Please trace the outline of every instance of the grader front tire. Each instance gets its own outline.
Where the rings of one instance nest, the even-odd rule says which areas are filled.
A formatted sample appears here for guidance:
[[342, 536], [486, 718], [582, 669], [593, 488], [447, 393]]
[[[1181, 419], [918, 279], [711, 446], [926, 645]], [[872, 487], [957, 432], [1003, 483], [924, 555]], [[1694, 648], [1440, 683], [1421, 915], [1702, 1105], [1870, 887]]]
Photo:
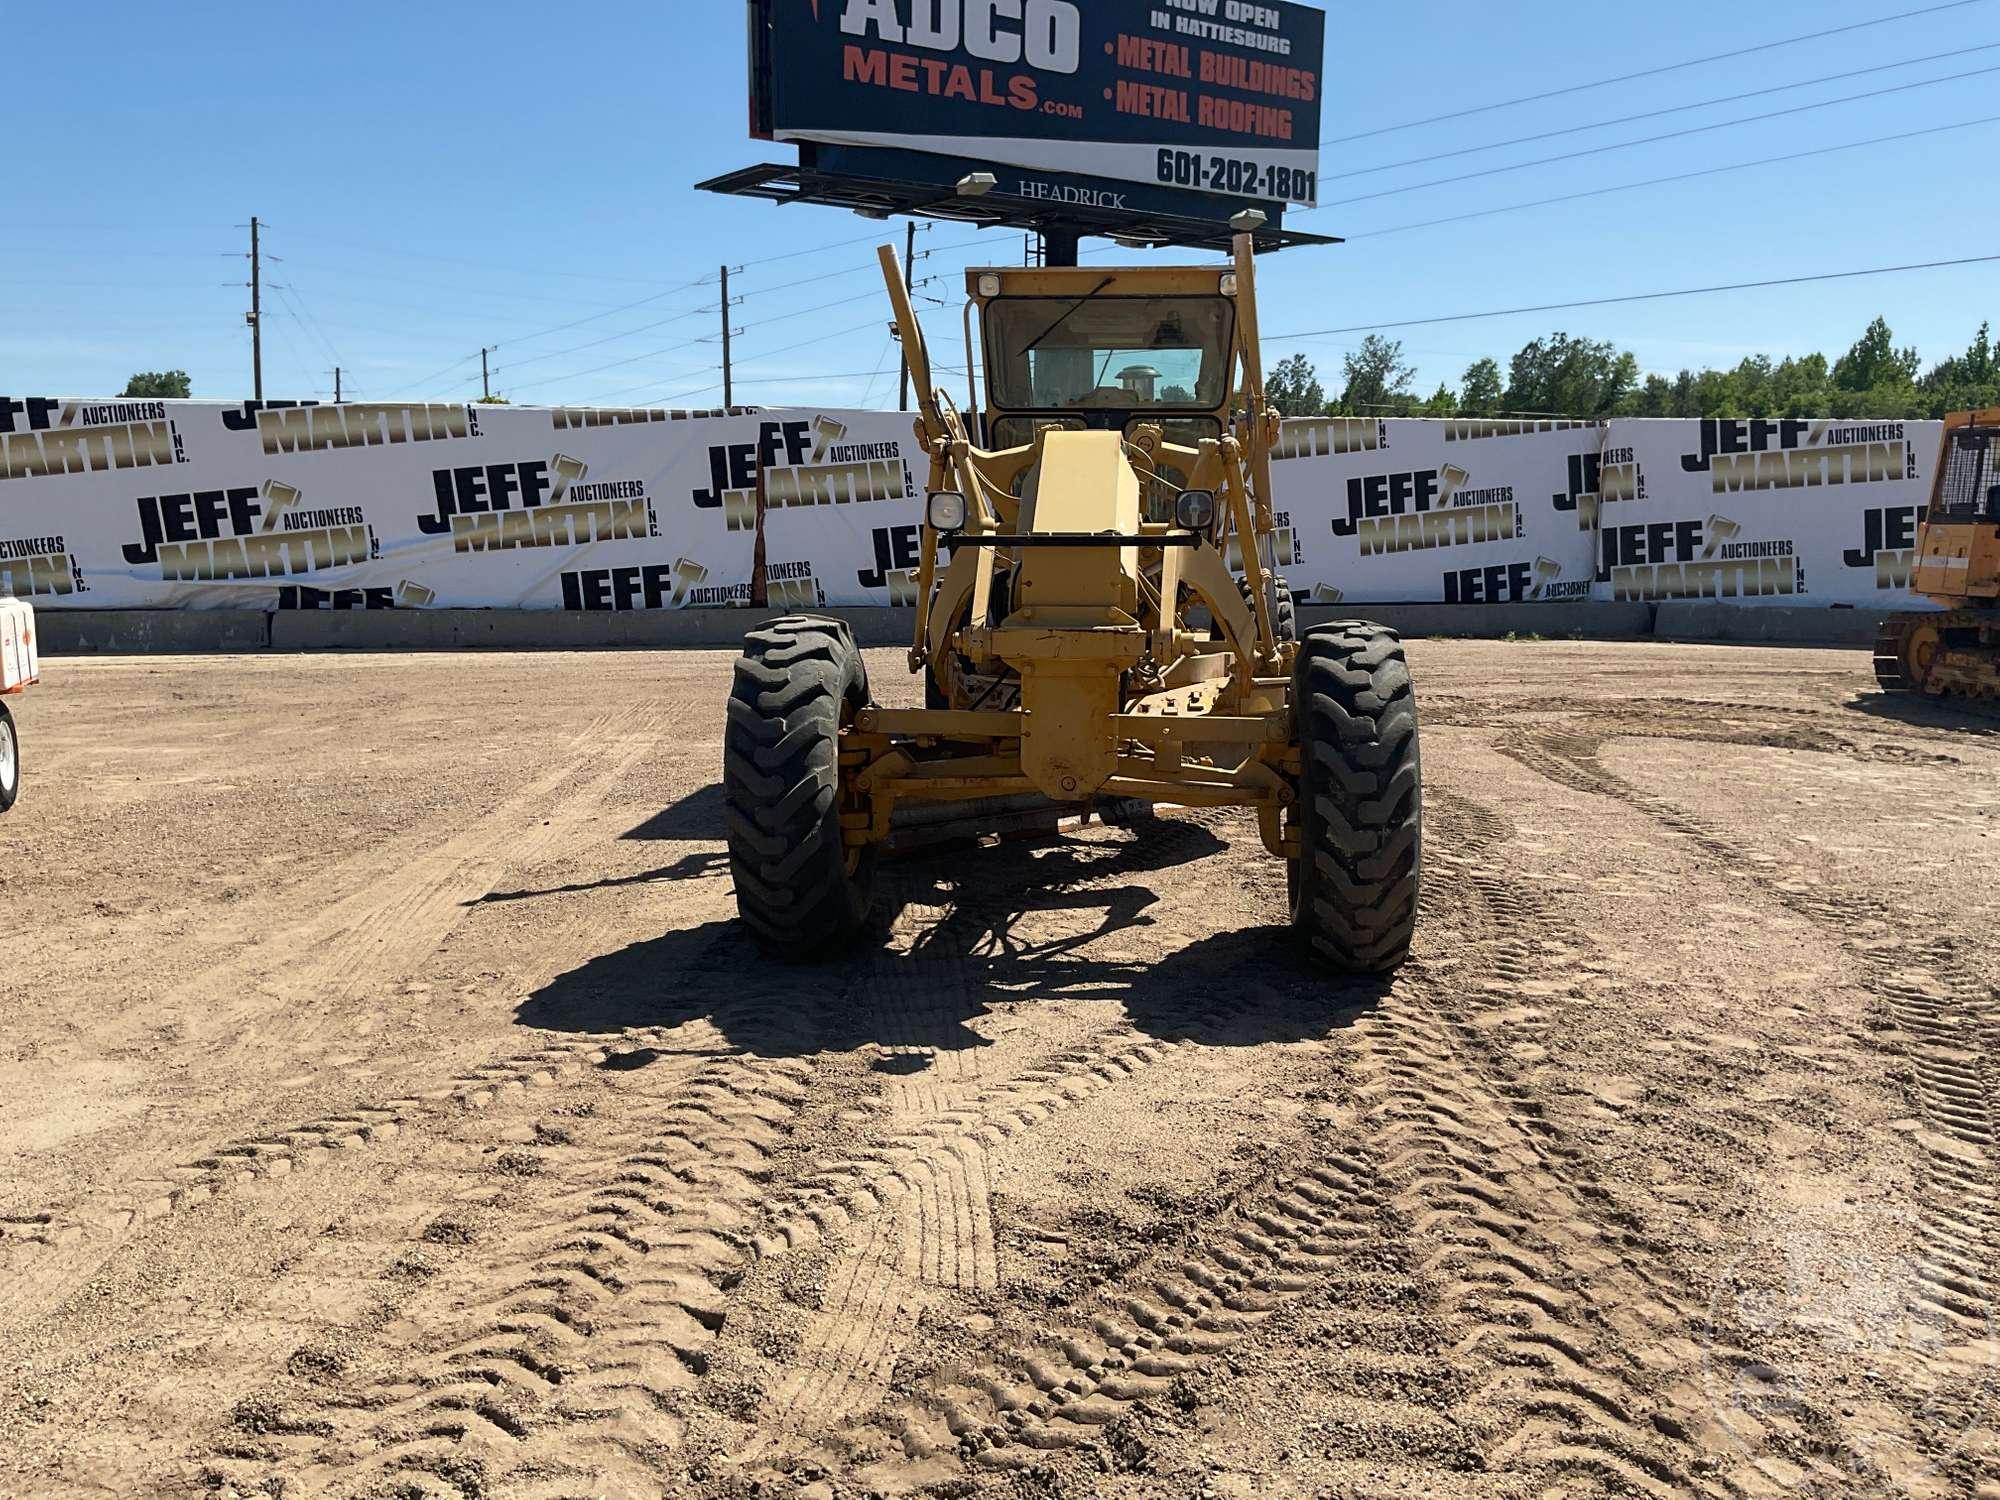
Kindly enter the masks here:
[[847, 851], [841, 835], [840, 730], [869, 701], [865, 664], [846, 624], [812, 617], [792, 617], [771, 622], [746, 637], [729, 702], [724, 754], [725, 819], [739, 915], [764, 947], [785, 958], [804, 959], [829, 951], [855, 936], [866, 921], [872, 898], [873, 850]]
[[1377, 625], [1349, 622], [1316, 628], [1301, 643], [1294, 676], [1294, 712], [1301, 744], [1303, 772], [1298, 823], [1304, 854], [1293, 866], [1291, 885], [1294, 927], [1315, 958], [1335, 971], [1356, 975], [1384, 975], [1408, 959], [1418, 913], [1422, 857], [1420, 737], [1414, 686], [1397, 633]]

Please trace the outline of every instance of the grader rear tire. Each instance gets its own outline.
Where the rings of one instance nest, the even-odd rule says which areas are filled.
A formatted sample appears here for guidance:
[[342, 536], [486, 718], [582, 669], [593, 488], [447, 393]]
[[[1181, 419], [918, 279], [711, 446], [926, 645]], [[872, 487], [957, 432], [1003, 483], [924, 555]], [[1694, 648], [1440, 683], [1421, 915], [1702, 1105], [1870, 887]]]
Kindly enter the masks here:
[[[1275, 638], [1281, 642], [1290, 642], [1299, 639], [1295, 599], [1282, 575], [1271, 575], [1273, 586], [1273, 623]], [[1254, 612], [1253, 595], [1247, 576], [1239, 575], [1236, 580], [1238, 590], [1246, 606]], [[1218, 642], [1225, 638], [1219, 624], [1212, 628], [1211, 639]]]
[[[1297, 617], [1294, 597], [1283, 575], [1273, 575], [1273, 622], [1276, 639], [1282, 642], [1296, 641], [1298, 637]], [[1242, 581], [1247, 595], [1247, 578]]]
[[771, 622], [746, 636], [729, 704], [724, 753], [725, 816], [731, 865], [740, 917], [766, 948], [785, 958], [804, 959], [829, 951], [855, 935], [865, 923], [871, 903], [874, 851], [846, 849], [841, 833], [840, 729], [869, 702], [864, 660], [845, 623], [810, 617], [791, 617]]
[[1294, 712], [1304, 765], [1298, 822], [1304, 856], [1292, 865], [1291, 891], [1294, 928], [1318, 962], [1344, 974], [1384, 975], [1402, 966], [1409, 954], [1418, 913], [1422, 857], [1420, 735], [1413, 684], [1399, 636], [1385, 627], [1359, 621], [1316, 627], [1301, 643], [1294, 676]]

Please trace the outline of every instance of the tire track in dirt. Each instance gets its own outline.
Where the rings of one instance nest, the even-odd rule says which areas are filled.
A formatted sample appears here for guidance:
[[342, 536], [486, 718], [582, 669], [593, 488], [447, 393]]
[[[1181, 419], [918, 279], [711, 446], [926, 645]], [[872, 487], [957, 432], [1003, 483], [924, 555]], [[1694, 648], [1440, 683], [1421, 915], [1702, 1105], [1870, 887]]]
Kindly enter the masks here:
[[[825, 1234], [874, 1215], [881, 1205], [924, 1194], [936, 1182], [938, 1160], [975, 1139], [984, 1145], [1012, 1138], [1067, 1106], [1126, 1079], [1175, 1049], [1143, 1041], [1097, 1058], [1085, 1051], [1029, 1079], [993, 1086], [951, 1119], [905, 1135], [891, 1146], [811, 1178], [770, 1204], [757, 1228], [753, 1190], [717, 1200], [714, 1179], [707, 1195], [646, 1204], [664, 1229], [695, 1239], [702, 1258], [649, 1273], [685, 1289], [703, 1283], [723, 1295], [751, 1262], [816, 1245]], [[501, 1419], [475, 1405], [467, 1416], [456, 1393], [434, 1396], [436, 1388], [496, 1381], [492, 1370], [430, 1372], [417, 1377], [425, 1392], [414, 1400], [435, 1419], [408, 1435], [375, 1426], [357, 1447], [382, 1443], [396, 1450], [389, 1458], [368, 1458], [369, 1473], [410, 1469], [467, 1477], [469, 1495], [534, 1462], [528, 1444], [546, 1421], [563, 1423], [566, 1431], [549, 1445], [561, 1451], [576, 1444], [575, 1423], [598, 1412], [596, 1408], [579, 1411], [568, 1399], [557, 1333], [545, 1320], [524, 1328], [506, 1314], [523, 1311], [504, 1298], [486, 1339], [526, 1369], [540, 1362], [548, 1385], [565, 1385], [563, 1403], [538, 1417], [518, 1411]], [[517, 1262], [523, 1267], [514, 1296], [523, 1295], [547, 1275], [557, 1250], [629, 1257], [654, 1248], [611, 1225], [587, 1225], [553, 1247], [539, 1242]], [[607, 1431], [603, 1468], [586, 1472], [593, 1481], [620, 1472], [644, 1489], [646, 1473], [666, 1462], [680, 1435], [678, 1426], [637, 1446]], [[585, 1318], [595, 1334], [601, 1293], [564, 1278], [566, 1286], [586, 1302], [567, 1316], [547, 1313], [576, 1333]], [[346, 1475], [346, 1457], [323, 1467], [290, 1467], [284, 1470], [315, 1494], [332, 1474]], [[695, 1186], [706, 1178], [688, 1165], [664, 1160], [655, 1145], [631, 1160], [642, 1168], [668, 1168]], [[319, 1439], [334, 1425], [327, 1416], [283, 1416], [274, 1424]], [[720, 1294], [705, 1308], [703, 1347], [721, 1328], [728, 1300]], [[674, 1394], [692, 1387], [677, 1376], [648, 1395], [656, 1403], [677, 1404]], [[509, 1279], [484, 1262], [468, 1281], [483, 1287]], [[397, 1392], [396, 1417], [409, 1422], [412, 1398]], [[573, 1479], [587, 1474], [564, 1459], [557, 1466]], [[686, 1377], [699, 1377], [705, 1367], [683, 1358]], [[517, 1443], [497, 1443], [493, 1427], [511, 1431]], [[754, 1184], [757, 1174], [740, 1161], [732, 1169]], [[599, 1266], [584, 1273], [603, 1286], [609, 1278]], [[868, 1361], [842, 1360], [840, 1376]], [[380, 1401], [364, 1397], [347, 1404], [370, 1409]], [[480, 1336], [468, 1334], [460, 1339], [457, 1354]], [[638, 1331], [630, 1341], [641, 1346], [652, 1336]], [[521, 1348], [522, 1338], [540, 1338], [537, 1346]], [[272, 1475], [242, 1476], [259, 1484]]]
[[[875, 1008], [878, 1038], [957, 1041], [958, 1045], [893, 1048], [887, 1062], [915, 1067], [914, 1078], [892, 1080], [883, 1093], [877, 1125], [905, 1163], [859, 1192], [893, 1195], [883, 1214], [857, 1226], [833, 1274], [830, 1296], [801, 1337], [802, 1364], [786, 1373], [768, 1410], [765, 1437], [860, 1412], [879, 1399], [898, 1356], [917, 1336], [917, 1321], [941, 1291], [977, 1296], [998, 1290], [999, 1269], [987, 1167], [993, 1143], [977, 1134], [935, 1133], [963, 1105], [981, 1119], [984, 1047], [964, 1045], [963, 1018], [977, 1007], [974, 974], [998, 960], [977, 955], [1016, 944], [1019, 917], [1003, 891], [985, 891], [970, 880], [953, 892], [926, 889], [922, 867], [896, 880], [899, 908], [892, 949], [876, 957], [863, 991]], [[1110, 843], [1088, 833], [1057, 846], [1075, 868], [1070, 878], [1028, 880], [1038, 903], [1105, 890], [1129, 873], [1162, 870], [1212, 843], [1214, 835], [1200, 814], [1145, 820], [1139, 835]], [[794, 1188], [793, 1204], [856, 1190], [826, 1176]], [[1130, 1026], [1103, 1033], [1099, 1041], [1126, 1048], [1142, 1040]], [[1048, 942], [1045, 956], [1058, 963], [1083, 940], [1074, 937]], [[789, 1238], [801, 1232], [795, 1217], [778, 1231]]]
[[[266, 1026], [237, 1032], [222, 1054], [228, 1057], [250, 1046], [267, 1047], [276, 1039], [309, 1043], [335, 1024], [353, 1029], [352, 1001], [421, 963], [510, 868], [530, 866], [568, 845], [578, 828], [658, 745], [665, 721], [651, 710], [627, 709], [592, 722], [571, 741], [571, 757], [435, 848], [397, 865], [391, 872], [320, 910], [285, 934], [285, 947], [309, 951], [274, 965], [257, 952], [183, 987], [208, 1010], [217, 990], [254, 994], [259, 987], [275, 988], [286, 996], [289, 1024], [275, 1039]], [[261, 998], [238, 1003], [269, 1022], [267, 1003]], [[233, 1012], [205, 1016], [210, 1033]], [[350, 881], [332, 887], [355, 889]]]
[[[1853, 713], [1844, 716], [1817, 708], [1678, 698], [1647, 699], [1644, 709], [1624, 704], [1596, 704], [1570, 699], [1539, 699], [1510, 704], [1504, 710], [1463, 701], [1431, 713], [1433, 723], [1458, 727], [1511, 731], [1526, 717], [1573, 725], [1579, 733], [1692, 743], [1786, 749], [1840, 756], [1867, 764], [1960, 766], [1962, 758], [1933, 747], [1941, 743], [1935, 729], [1888, 720], [1868, 724], [1869, 732], [1881, 737], [1865, 743], [1846, 732], [1858, 728]], [[1667, 710], [1684, 711], [1676, 719]]]
[[[769, 1402], [775, 1430], [870, 1403], [868, 1392], [885, 1377], [931, 1299], [931, 1287], [991, 1291], [999, 1281], [985, 1147], [961, 1144], [936, 1158], [924, 1186], [884, 1213], [867, 1218], [833, 1271], [824, 1304], [813, 1316], [800, 1342], [800, 1354]], [[967, 957], [934, 944], [916, 952], [921, 937], [949, 920], [949, 908], [923, 899], [924, 893], [901, 904], [889, 950], [871, 957], [861, 990], [885, 1079], [872, 1128], [894, 1136], [919, 1128], [972, 1099], [987, 1081], [983, 1047], [962, 1029], [977, 1004]]]
[[[226, 1144], [170, 1170], [163, 1178], [131, 1183], [132, 1196], [73, 1215], [0, 1218], [0, 1272], [11, 1284], [10, 1322], [48, 1304], [115, 1251], [120, 1241], [139, 1228], [255, 1183], [289, 1178], [357, 1150], [397, 1141], [410, 1132], [449, 1121], [517, 1091], [549, 1089], [607, 1061], [617, 1048], [662, 1039], [649, 1032], [555, 1044], [536, 1052], [479, 1066], [433, 1089]], [[675, 1043], [700, 1045], [706, 1038], [684, 1034]]]
[[[707, 1368], [707, 1351], [726, 1315], [727, 1289], [743, 1262], [743, 1238], [762, 1204], [772, 1163], [809, 1091], [814, 1016], [792, 996], [774, 993], [733, 1007], [726, 1030], [746, 1051], [688, 1067], [641, 1047], [607, 1057], [605, 1098], [500, 1159], [515, 1189], [448, 1265], [430, 1271], [397, 1314], [395, 1347], [377, 1355], [368, 1378], [322, 1382], [287, 1406], [256, 1402], [238, 1411], [238, 1433], [217, 1443], [213, 1471], [246, 1490], [279, 1481], [310, 1494], [362, 1494], [398, 1484], [478, 1496], [499, 1482], [549, 1476], [651, 1485], [648, 1474], [678, 1443], [682, 1425], [674, 1412]], [[462, 1234], [424, 1235], [449, 1245]]]
[[538, 860], [565, 846], [582, 823], [657, 744], [665, 720], [651, 709], [628, 708], [594, 719], [568, 740], [559, 764], [433, 845], [374, 850], [332, 861], [283, 896], [283, 908], [261, 921], [255, 911], [237, 921], [246, 940], [145, 1005], [130, 1010], [100, 1034], [105, 1045], [136, 1045], [170, 1027], [177, 1046], [226, 1064], [257, 1048], [297, 1053], [334, 1026], [363, 1035], [379, 1026], [382, 1006], [372, 1003], [358, 1017], [350, 1006], [374, 987], [401, 976], [428, 956], [507, 869]]
[[[69, 1210], [48, 1210], [0, 1217], [0, 1274], [9, 1274], [29, 1297], [14, 1304], [19, 1312], [72, 1280], [76, 1266], [102, 1257], [129, 1231], [241, 1185], [307, 1169], [342, 1151], [395, 1139], [406, 1131], [486, 1104], [496, 1092], [542, 1087], [601, 1061], [628, 1033], [555, 1043], [527, 1054], [481, 1064], [432, 1088], [224, 1142], [158, 1171], [140, 1167], [112, 1196]], [[574, 776], [574, 765], [530, 787], [413, 867], [409, 882], [329, 907], [317, 920], [326, 931], [352, 931], [358, 940], [373, 939], [372, 951], [339, 956], [331, 969], [314, 957], [294, 971], [307, 988], [314, 973], [335, 982], [322, 992], [342, 1002], [415, 966], [511, 864], [530, 864], [560, 846], [651, 747], [652, 739], [618, 729], [643, 729], [647, 716], [631, 711], [590, 725], [573, 744], [604, 764], [522, 835], [517, 824], [551, 791]], [[593, 928], [566, 927], [550, 939], [551, 954], [589, 956], [599, 935]], [[259, 1047], [299, 1036], [247, 1027]], [[350, 928], [343, 913], [363, 910]], [[213, 984], [223, 968], [198, 983]], [[399, 915], [391, 909], [413, 896]]]
[[[944, 1371], [877, 1420], [916, 1467], [898, 1464], [866, 1440], [831, 1443], [827, 1453], [872, 1487], [895, 1493], [933, 1481], [935, 1461], [960, 1455], [984, 1467], [1025, 1469], [1052, 1450], [1091, 1446], [1138, 1401], [1167, 1399], [1176, 1380], [1192, 1376], [1254, 1332], [1286, 1302], [1345, 1283], [1363, 1285], [1402, 1258], [1401, 1238], [1385, 1220], [1377, 1172], [1357, 1153], [1332, 1153], [1239, 1197], [1222, 1214], [1197, 1228], [1188, 1247], [1149, 1260], [1092, 1296], [1082, 1313], [1036, 1340], [991, 1352], [973, 1363]], [[1386, 1342], [1444, 1352], [1444, 1340], [1419, 1317], [1384, 1312], [1375, 1330]]]
[[[217, 1462], [238, 1487], [284, 1480], [312, 1493], [353, 1494], [388, 1478], [458, 1495], [532, 1489], [531, 1479], [655, 1486], [679, 1444], [681, 1409], [707, 1369], [705, 1351], [726, 1319], [730, 1291], [754, 1261], [806, 1247], [891, 1203], [928, 1204], [934, 1233], [955, 1242], [930, 1261], [932, 1276], [962, 1284], [995, 1275], [990, 1233], [967, 1235], [966, 1218], [937, 1188], [953, 1158], [1016, 1134], [1176, 1050], [1116, 1026], [1015, 1077], [984, 1082], [931, 1121], [901, 1120], [885, 1145], [805, 1176], [773, 1196], [770, 1162], [803, 1099], [814, 1007], [789, 994], [781, 1009], [733, 1018], [725, 1029], [739, 1039], [748, 1025], [775, 1028], [771, 1044], [753, 1035], [750, 1058], [699, 1074], [638, 1150], [575, 1169], [563, 1178], [573, 1218], [512, 1233], [501, 1250], [428, 1287], [401, 1321], [453, 1329], [447, 1349], [435, 1340], [370, 1386], [318, 1393], [313, 1405], [297, 1409], [253, 1401], [244, 1411], [251, 1430], [218, 1441]], [[891, 1010], [914, 1003], [873, 973], [860, 979]], [[765, 1112], [748, 1121], [727, 1101], [762, 1098]], [[665, 1302], [622, 1297], [647, 1286], [667, 1289]], [[922, 985], [923, 1006], [964, 1017]], [[747, 951], [714, 957], [716, 964], [758, 965]], [[869, 1362], [865, 1347], [841, 1369]], [[249, 1451], [251, 1467], [229, 1458]]]
[[[1961, 1447], [2000, 1428], [2000, 1306], [1996, 1306], [1996, 1279], [2000, 1279], [2000, 1140], [1995, 1124], [1996, 1002], [1990, 986], [1962, 966], [1949, 938], [1928, 930], [1913, 934], [1898, 914], [1875, 900], [1833, 889], [1769, 854], [1740, 848], [1670, 802], [1640, 789], [1604, 766], [1600, 757], [1605, 736], [1571, 733], [1514, 737], [1497, 748], [1531, 770], [1575, 791], [1610, 798], [1647, 815], [1793, 912], [1838, 936], [1895, 1023], [1892, 1042], [1911, 1066], [1914, 1096], [1926, 1128], [1917, 1136], [1926, 1162], [1920, 1231], [1923, 1251], [1916, 1297], [1924, 1316], [1940, 1320], [1964, 1342], [1938, 1374], [1964, 1381], [1968, 1348], [1978, 1365], [1960, 1408], [1951, 1412]], [[1920, 1436], [1938, 1428], [1940, 1413], [1930, 1410], [1916, 1425]]]
[[[808, 1463], [890, 1493], [940, 1481], [960, 1455], [987, 1467], [1028, 1468], [1050, 1450], [1098, 1444], [1139, 1401], [1157, 1401], [1247, 1339], [1287, 1304], [1312, 1294], [1354, 1298], [1341, 1332], [1360, 1392], [1349, 1438], [1357, 1482], [1377, 1476], [1386, 1456], [1571, 1475], [1618, 1491], [1670, 1495], [1711, 1487], [1710, 1462], [1688, 1436], [1707, 1412], [1699, 1390], [1669, 1390], [1634, 1354], [1692, 1333], [1700, 1318], [1621, 1235], [1593, 1221], [1596, 1195], [1572, 1148], [1546, 1122], [1542, 1108], [1486, 1049], [1467, 997], [1421, 971], [1395, 987], [1379, 1008], [1326, 1047], [1333, 1067], [1349, 1076], [1363, 1113], [1338, 1147], [1265, 1175], [1177, 1247], [1098, 1290], [1081, 1318], [943, 1372], [876, 1420], [901, 1458], [868, 1437], [830, 1437]], [[1485, 906], [1495, 962], [1527, 963], [1518, 930], [1535, 906], [1496, 878], [1443, 886]], [[1444, 1359], [1468, 1373], [1448, 1414], [1365, 1394], [1413, 1380], [1413, 1367]], [[1476, 805], [1446, 798], [1442, 818], [1472, 864], [1508, 833], [1503, 820]]]

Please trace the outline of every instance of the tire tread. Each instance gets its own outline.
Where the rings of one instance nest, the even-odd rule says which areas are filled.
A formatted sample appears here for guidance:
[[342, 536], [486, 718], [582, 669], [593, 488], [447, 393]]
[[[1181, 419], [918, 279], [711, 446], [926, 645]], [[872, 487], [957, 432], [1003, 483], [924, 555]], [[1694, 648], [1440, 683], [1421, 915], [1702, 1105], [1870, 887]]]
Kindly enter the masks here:
[[1304, 844], [1294, 908], [1294, 926], [1317, 960], [1339, 972], [1362, 975], [1386, 975], [1408, 959], [1420, 904], [1422, 853], [1421, 748], [1414, 686], [1400, 638], [1394, 631], [1369, 622], [1349, 621], [1317, 627], [1302, 640], [1295, 670], [1294, 702], [1305, 770], [1300, 828]]
[[870, 903], [872, 857], [864, 855], [858, 869], [850, 873], [840, 828], [839, 739], [843, 707], [861, 707], [868, 699], [865, 664], [844, 622], [795, 615], [769, 622], [746, 635], [728, 706], [724, 742], [724, 815], [739, 916], [765, 946], [787, 958], [811, 958], [851, 938], [864, 924]]

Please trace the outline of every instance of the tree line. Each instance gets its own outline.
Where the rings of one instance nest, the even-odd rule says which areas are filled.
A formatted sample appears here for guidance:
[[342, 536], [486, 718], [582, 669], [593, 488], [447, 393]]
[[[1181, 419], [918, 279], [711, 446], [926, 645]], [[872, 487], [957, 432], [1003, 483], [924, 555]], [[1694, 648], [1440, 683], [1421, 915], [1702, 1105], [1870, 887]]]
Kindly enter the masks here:
[[1299, 353], [1277, 364], [1266, 383], [1274, 405], [1287, 416], [1731, 417], [1921, 419], [2000, 405], [2000, 348], [1984, 322], [1965, 352], [1925, 369], [1915, 347], [1898, 348], [1888, 323], [1878, 316], [1847, 353], [1831, 362], [1823, 353], [1781, 359], [1754, 354], [1730, 369], [1683, 370], [1673, 379], [1655, 373], [1641, 377], [1636, 357], [1613, 343], [1559, 333], [1530, 342], [1504, 368], [1495, 358], [1481, 358], [1466, 370], [1458, 385], [1442, 384], [1427, 398], [1415, 389], [1416, 368], [1405, 360], [1402, 343], [1373, 333], [1343, 358], [1340, 391], [1330, 398], [1311, 360]]

